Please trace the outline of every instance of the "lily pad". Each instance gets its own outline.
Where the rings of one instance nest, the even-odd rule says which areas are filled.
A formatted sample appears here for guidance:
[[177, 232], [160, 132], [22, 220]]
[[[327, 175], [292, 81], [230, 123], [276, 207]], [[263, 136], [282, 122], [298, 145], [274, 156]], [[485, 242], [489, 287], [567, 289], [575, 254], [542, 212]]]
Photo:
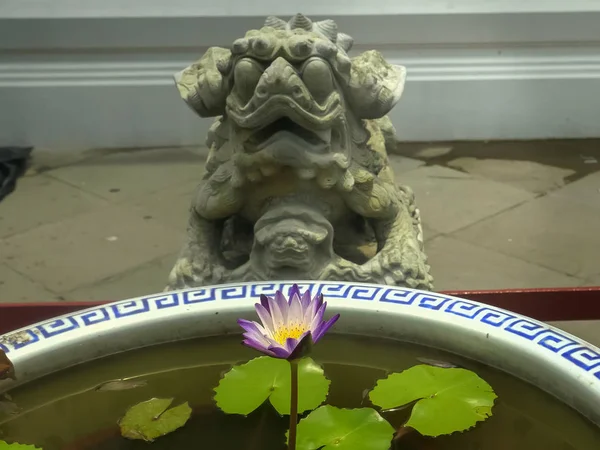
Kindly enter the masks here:
[[[218, 407], [225, 413], [247, 415], [256, 409], [268, 399], [279, 414], [290, 414], [291, 375], [290, 364], [287, 360], [273, 358], [265, 356], [255, 358], [244, 364], [235, 366], [225, 374], [215, 389], [215, 400]], [[316, 362], [309, 358], [304, 358], [299, 361], [298, 374], [298, 413], [316, 409], [327, 397], [330, 382], [325, 376], [322, 368]]]
[[[297, 430], [296, 450], [315, 450], [319, 449], [328, 450], [389, 450], [395, 430], [383, 417], [372, 408], [342, 409], [328, 405], [320, 407], [299, 422]], [[286, 436], [289, 440], [289, 430]]]
[[161, 399], [156, 398], [137, 404], [129, 409], [119, 423], [122, 437], [133, 439], [138, 439], [150, 442], [157, 438], [172, 432], [181, 427], [188, 421], [191, 415], [192, 411], [187, 402], [167, 410], [172, 403], [174, 399]]
[[43, 450], [40, 448], [38, 448], [33, 445], [24, 444], [16, 443], [12, 443], [10, 444], [4, 441], [0, 440], [0, 450]]
[[405, 426], [413, 428], [424, 436], [437, 436], [469, 429], [492, 415], [492, 407], [497, 396], [490, 385], [473, 372], [462, 368], [444, 368], [425, 365], [418, 365], [402, 372], [389, 375], [386, 379], [380, 380], [370, 394], [370, 399], [373, 404], [383, 409], [397, 408], [415, 402], [411, 415]]

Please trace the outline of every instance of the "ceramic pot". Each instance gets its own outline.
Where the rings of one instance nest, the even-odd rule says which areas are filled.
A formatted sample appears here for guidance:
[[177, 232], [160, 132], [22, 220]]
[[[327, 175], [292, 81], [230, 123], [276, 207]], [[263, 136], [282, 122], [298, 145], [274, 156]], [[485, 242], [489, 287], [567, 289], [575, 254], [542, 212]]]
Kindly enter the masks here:
[[[435, 293], [388, 286], [339, 282], [299, 282], [300, 288], [323, 294], [328, 302], [328, 314], [337, 312], [343, 315], [331, 332], [387, 338], [428, 346], [455, 353], [509, 373], [541, 388], [575, 409], [594, 423], [600, 426], [600, 349], [560, 330], [524, 316], [472, 301]], [[291, 282], [259, 282], [212, 286], [157, 294], [90, 308], [27, 327], [0, 337], [0, 346], [14, 363], [18, 381], [3, 381], [0, 387], [2, 391], [69, 367], [101, 357], [158, 344], [200, 337], [223, 335], [242, 332], [236, 322], [238, 318], [256, 319], [253, 305], [261, 294], [271, 295], [277, 290], [288, 291]]]

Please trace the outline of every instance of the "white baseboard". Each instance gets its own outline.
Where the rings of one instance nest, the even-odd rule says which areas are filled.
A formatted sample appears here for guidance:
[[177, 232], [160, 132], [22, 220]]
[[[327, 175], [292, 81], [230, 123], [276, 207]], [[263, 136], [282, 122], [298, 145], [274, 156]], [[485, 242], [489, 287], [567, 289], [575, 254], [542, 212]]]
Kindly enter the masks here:
[[[404, 97], [390, 115], [402, 140], [411, 141], [583, 138], [600, 136], [600, 42], [595, 42], [587, 22], [577, 21], [569, 14], [562, 22], [562, 28], [551, 30], [544, 27], [561, 21], [547, 14], [528, 16], [535, 29], [529, 28], [523, 16], [458, 15], [447, 18], [436, 16], [429, 22], [424, 15], [417, 15], [419, 20], [445, 26], [445, 30], [437, 28], [428, 34], [421, 30], [395, 32], [384, 16], [372, 16], [381, 26], [371, 25], [368, 43], [357, 39], [357, 51], [378, 47], [389, 61], [407, 66], [408, 76]], [[115, 40], [115, 36], [126, 29], [117, 27], [111, 35], [91, 37], [80, 30], [87, 25], [79, 19], [69, 19], [68, 31], [79, 27], [82, 39], [75, 39], [73, 35], [67, 49], [64, 26], [56, 28], [55, 20], [42, 21], [40, 26], [56, 32], [49, 33], [44, 48], [41, 35], [26, 35], [22, 29], [12, 41], [0, 40], [0, 145], [32, 145], [60, 150], [96, 148], [192, 145], [202, 143], [210, 121], [198, 118], [185, 106], [174, 87], [172, 75], [200, 56], [205, 48], [193, 48], [188, 19], [152, 19], [163, 25], [153, 38], [143, 39], [132, 31], [144, 31], [148, 22], [132, 22], [127, 39]], [[230, 18], [227, 33], [236, 36], [245, 32], [249, 18]], [[14, 31], [19, 20], [5, 21], [0, 13], [0, 39], [8, 30], [1, 25], [8, 22]], [[338, 18], [345, 21], [361, 34], [359, 17]], [[90, 29], [94, 35], [106, 25], [102, 18]], [[496, 35], [481, 25], [487, 22], [495, 24]], [[224, 35], [215, 32], [208, 44], [221, 39]], [[592, 17], [600, 24], [600, 14], [588, 13], [586, 21]], [[467, 26], [471, 20], [471, 26], [461, 38], [460, 25]], [[244, 27], [231, 31], [232, 23], [246, 23]], [[164, 37], [161, 46], [156, 40], [156, 35]], [[444, 40], [444, 32], [453, 39]], [[184, 28], [171, 28], [178, 23]]]

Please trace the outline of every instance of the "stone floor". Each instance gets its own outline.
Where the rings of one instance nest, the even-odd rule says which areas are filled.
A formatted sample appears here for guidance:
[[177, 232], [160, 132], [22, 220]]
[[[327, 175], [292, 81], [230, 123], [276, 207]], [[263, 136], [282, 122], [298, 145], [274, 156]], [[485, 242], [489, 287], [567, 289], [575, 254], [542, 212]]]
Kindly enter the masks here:
[[[403, 144], [391, 158], [398, 182], [412, 187], [416, 193], [425, 226], [426, 247], [438, 289], [485, 289], [600, 285], [600, 141], [586, 141], [420, 144]], [[202, 174], [206, 149], [167, 148], [163, 149], [100, 151], [71, 154], [36, 151], [28, 175], [19, 180], [17, 190], [0, 204], [0, 290], [2, 301], [105, 300], [144, 294], [162, 289], [183, 239], [191, 194]]]
[[[600, 285], [600, 140], [577, 141], [403, 144], [391, 158], [398, 182], [411, 186], [415, 190], [425, 226], [426, 246], [438, 290], [584, 286]], [[202, 174], [206, 149], [165, 148], [138, 150], [121, 150], [69, 153], [35, 150], [31, 169], [18, 183], [17, 190], [0, 204], [0, 302], [20, 302], [67, 300], [114, 300], [161, 290], [183, 240], [191, 194]]]

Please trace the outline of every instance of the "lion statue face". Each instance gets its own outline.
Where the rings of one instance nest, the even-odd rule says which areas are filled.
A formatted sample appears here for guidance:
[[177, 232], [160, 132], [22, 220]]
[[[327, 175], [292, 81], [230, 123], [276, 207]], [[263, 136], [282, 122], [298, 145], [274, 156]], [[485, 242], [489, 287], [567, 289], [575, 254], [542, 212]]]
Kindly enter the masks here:
[[233, 91], [227, 98], [226, 114], [229, 119], [229, 133], [238, 164], [249, 168], [271, 164], [301, 168], [328, 167], [336, 163], [341, 167], [347, 167], [349, 158], [350, 138], [343, 98], [337, 85], [330, 65], [321, 57], [315, 56], [299, 61], [291, 61], [279, 55], [271, 64], [244, 57], [237, 61], [234, 71], [235, 81]]
[[368, 137], [361, 119], [383, 117], [398, 101], [403, 90], [405, 71], [403, 67], [389, 65], [377, 51], [369, 51], [351, 60], [347, 53], [352, 45], [352, 38], [337, 31], [337, 25], [331, 20], [315, 22], [298, 13], [289, 22], [273, 17], [268, 18], [263, 29], [249, 31], [228, 49], [213, 47], [196, 63], [176, 75], [177, 86], [184, 100], [202, 117], [222, 115], [211, 130], [207, 144], [220, 150], [216, 165], [232, 159], [242, 174], [259, 172], [267, 176], [282, 166], [297, 168], [300, 176], [312, 177], [315, 169], [333, 169], [332, 178], [338, 178], [334, 170], [344, 171], [351, 164], [353, 142], [366, 142]]
[[233, 80], [231, 92], [227, 97], [225, 115], [230, 119], [230, 134], [237, 160], [243, 166], [249, 167], [271, 163], [301, 168], [328, 167], [335, 163], [346, 167], [349, 158], [350, 140], [347, 111], [343, 92], [336, 74], [347, 72], [351, 64], [346, 54], [330, 39], [338, 34], [334, 23], [329, 21], [313, 23], [302, 15], [287, 23], [273, 19], [267, 20], [267, 26], [261, 29], [248, 32], [245, 38], [239, 39], [233, 44]]

